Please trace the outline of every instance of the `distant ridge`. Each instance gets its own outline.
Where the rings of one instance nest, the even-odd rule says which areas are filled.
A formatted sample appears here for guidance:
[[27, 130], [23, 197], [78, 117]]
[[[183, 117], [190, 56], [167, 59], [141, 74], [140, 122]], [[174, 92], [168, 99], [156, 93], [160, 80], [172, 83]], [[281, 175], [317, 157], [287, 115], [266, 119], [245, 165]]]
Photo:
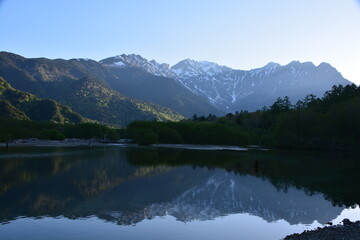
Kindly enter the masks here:
[[129, 98], [110, 88], [106, 80], [115, 76], [100, 64], [92, 60], [79, 59], [63, 60], [61, 59], [51, 60], [44, 58], [29, 59], [10, 53], [4, 52], [0, 52], [0, 76], [4, 77], [14, 88], [31, 93], [39, 97], [52, 99], [69, 106], [76, 111], [85, 117], [104, 123], [117, 126], [125, 126], [135, 120], [154, 120], [167, 121], [165, 120], [177, 121], [184, 118], [182, 115], [170, 109], [151, 103]]
[[90, 59], [72, 59], [68, 60], [58, 59], [52, 60], [44, 58], [28, 59], [12, 53], [0, 52], [0, 76], [4, 78], [16, 89], [34, 94], [41, 98], [49, 98], [69, 106], [83, 116], [101, 122], [118, 126], [125, 126], [135, 120], [142, 120], [177, 121], [186, 117], [190, 118], [195, 114], [199, 116], [213, 114], [218, 116], [231, 112], [246, 110], [253, 111], [272, 104], [279, 97], [288, 96], [293, 103], [309, 94], [314, 94], [320, 97], [334, 85], [345, 85], [352, 83], [344, 78], [338, 71], [328, 63], [322, 63], [317, 66], [310, 62], [304, 62], [294, 61], [284, 66], [272, 62], [260, 68], [249, 70], [237, 70], [211, 62], [186, 59], [172, 66], [158, 63], [154, 60], [149, 61], [137, 54], [120, 55], [102, 60], [98, 62]]
[[119, 68], [137, 67], [155, 75], [176, 79], [181, 84], [194, 93], [205, 98], [220, 111], [227, 112], [242, 110], [254, 110], [270, 105], [279, 97], [289, 96], [292, 101], [295, 102], [309, 94], [314, 94], [320, 97], [334, 85], [347, 85], [352, 83], [347, 80], [333, 67], [327, 63], [321, 63], [318, 67], [310, 62], [304, 62], [294, 61], [284, 66], [271, 62], [260, 68], [249, 70], [236, 70], [225, 66], [221, 66], [215, 63], [204, 61], [196, 61], [189, 59], [183, 60], [171, 67], [167, 64], [160, 64], [153, 60], [148, 61], [140, 56], [132, 54], [128, 55], [122, 55], [105, 59], [100, 61], [103, 65]]

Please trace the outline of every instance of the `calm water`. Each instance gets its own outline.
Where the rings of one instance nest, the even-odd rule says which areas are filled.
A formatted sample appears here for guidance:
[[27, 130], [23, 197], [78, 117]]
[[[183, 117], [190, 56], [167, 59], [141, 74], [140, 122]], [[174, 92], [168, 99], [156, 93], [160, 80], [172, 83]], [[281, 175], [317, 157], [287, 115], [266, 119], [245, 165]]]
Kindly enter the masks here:
[[280, 239], [289, 234], [321, 226], [330, 221], [337, 223], [343, 219], [360, 220], [360, 190], [358, 186], [359, 181], [360, 163], [356, 157], [332, 154], [306, 153], [240, 152], [218, 151], [176, 150], [117, 146], [113, 147], [86, 149], [66, 148], [33, 148], [13, 149], [8, 153], [0, 152], [0, 239], [201, 239]]

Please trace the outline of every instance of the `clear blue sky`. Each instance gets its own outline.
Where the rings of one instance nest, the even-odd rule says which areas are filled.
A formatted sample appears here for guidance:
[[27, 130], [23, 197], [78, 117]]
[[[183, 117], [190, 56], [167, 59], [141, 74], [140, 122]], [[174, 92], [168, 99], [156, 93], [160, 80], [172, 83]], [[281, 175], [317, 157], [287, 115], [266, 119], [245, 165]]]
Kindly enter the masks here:
[[211, 61], [238, 69], [248, 69], [260, 67], [271, 61], [286, 64], [293, 60], [310, 61], [315, 63], [328, 62], [338, 69], [346, 78], [360, 84], [360, 1], [356, 0], [192, 0], [22, 0], [0, 0], [0, 51], [9, 51], [28, 57], [62, 58], [66, 59], [80, 57], [98, 60], [123, 53], [137, 53], [148, 59], [173, 64], [186, 58]]

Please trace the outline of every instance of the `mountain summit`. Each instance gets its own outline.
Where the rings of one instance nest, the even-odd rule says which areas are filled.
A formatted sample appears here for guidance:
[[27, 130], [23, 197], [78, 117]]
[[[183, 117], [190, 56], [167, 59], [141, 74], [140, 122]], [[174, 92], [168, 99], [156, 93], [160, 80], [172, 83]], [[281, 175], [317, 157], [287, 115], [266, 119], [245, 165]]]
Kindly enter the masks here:
[[250, 70], [237, 70], [211, 62], [186, 59], [172, 66], [159, 63], [154, 60], [149, 61], [141, 56], [133, 54], [111, 57], [98, 62], [90, 59], [52, 60], [44, 58], [28, 59], [12, 53], [0, 52], [0, 75], [16, 89], [34, 94], [40, 98], [50, 98], [68, 106], [83, 116], [87, 118], [114, 125], [125, 126], [133, 120], [179, 120], [185, 117], [191, 118], [195, 113], [199, 116], [213, 114], [218, 115], [243, 110], [251, 111], [270, 105], [279, 97], [289, 96], [293, 103], [309, 94], [314, 94], [320, 97], [334, 85], [345, 85], [352, 83], [344, 79], [338, 71], [328, 63], [322, 63], [317, 66], [310, 62], [304, 62], [294, 61], [284, 66], [276, 63], [269, 63], [263, 67]]
[[174, 77], [176, 77], [172, 72], [170, 69], [170, 65], [165, 63], [161, 64], [157, 62], [154, 60], [149, 61], [139, 55], [133, 54], [131, 54], [127, 55], [124, 54], [113, 57], [109, 57], [100, 61], [101, 64], [111, 67], [111, 66], [116, 67], [131, 67], [140, 68], [154, 75], [173, 78]]
[[211, 62], [205, 61], [196, 61], [189, 59], [183, 60], [171, 67], [167, 64], [160, 64], [154, 60], [149, 61], [142, 57], [134, 54], [128, 55], [123, 55], [105, 59], [99, 62], [105, 65], [117, 68], [126, 68], [131, 67], [141, 69], [154, 75], [161, 76], [174, 79], [195, 94], [203, 97], [219, 110], [223, 112], [231, 112], [239, 110], [248, 110], [252, 111], [270, 105], [279, 97], [289, 96], [292, 101], [295, 102], [309, 94], [313, 94], [321, 97], [325, 91], [329, 90], [334, 85], [346, 85], [352, 83], [344, 78], [334, 67], [327, 63], [322, 63], [316, 67], [312, 62], [305, 62], [293, 61], [284, 66], [271, 62], [263, 67], [250, 70], [237, 70]]

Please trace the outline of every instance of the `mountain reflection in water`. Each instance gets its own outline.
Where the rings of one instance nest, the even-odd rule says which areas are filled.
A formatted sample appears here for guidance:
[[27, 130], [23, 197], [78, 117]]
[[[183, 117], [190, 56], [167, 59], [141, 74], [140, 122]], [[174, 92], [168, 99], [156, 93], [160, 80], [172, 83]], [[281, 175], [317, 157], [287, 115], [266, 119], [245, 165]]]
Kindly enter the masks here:
[[238, 213], [247, 213], [271, 222], [282, 219], [291, 224], [310, 224], [317, 221], [323, 224], [334, 219], [347, 207], [359, 204], [360, 196], [358, 188], [350, 182], [359, 182], [359, 164], [356, 158], [313, 154], [295, 154], [273, 153], [216, 152], [200, 151], [113, 147], [96, 149], [69, 149], [59, 148], [30, 150], [14, 150], [26, 152], [2, 154], [0, 160], [0, 220], [4, 223], [19, 217], [64, 216], [71, 219], [94, 216], [122, 225], [136, 224], [145, 219], [152, 219], [158, 216], [170, 215], [183, 222], [199, 220], [209, 220]]

